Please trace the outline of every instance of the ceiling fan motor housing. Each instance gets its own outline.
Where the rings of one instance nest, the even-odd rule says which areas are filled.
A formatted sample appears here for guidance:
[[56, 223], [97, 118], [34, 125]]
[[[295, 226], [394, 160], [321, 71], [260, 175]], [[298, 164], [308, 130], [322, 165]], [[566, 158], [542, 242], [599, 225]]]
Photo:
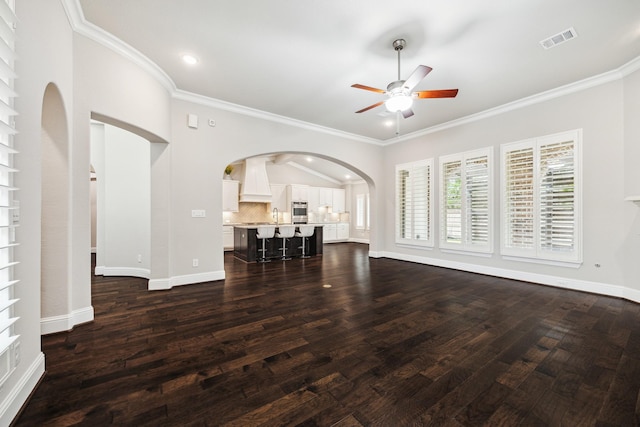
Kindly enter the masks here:
[[394, 50], [399, 51], [403, 49], [406, 45], [406, 41], [403, 39], [395, 39], [393, 43]]

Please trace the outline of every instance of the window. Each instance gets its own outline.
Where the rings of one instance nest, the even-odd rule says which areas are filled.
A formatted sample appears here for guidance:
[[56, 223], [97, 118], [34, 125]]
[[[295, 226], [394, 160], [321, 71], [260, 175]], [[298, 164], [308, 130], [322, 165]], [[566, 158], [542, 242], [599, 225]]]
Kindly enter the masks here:
[[432, 217], [432, 205], [431, 196], [433, 189], [432, 176], [433, 160], [429, 159], [396, 166], [396, 243], [421, 246], [433, 246]]
[[365, 204], [366, 198], [366, 194], [356, 194], [356, 229], [364, 230], [365, 228], [366, 209]]
[[581, 237], [581, 202], [580, 159], [581, 129], [550, 136], [502, 145], [501, 150], [503, 167], [502, 180], [502, 213], [503, 235], [501, 251], [503, 255], [535, 260], [543, 260], [573, 263], [582, 262]]
[[466, 251], [488, 253], [492, 252], [492, 229], [491, 225], [492, 217], [492, 191], [491, 148], [440, 157], [441, 183], [440, 201], [441, 223], [440, 243], [442, 248]]
[[16, 95], [13, 90], [13, 81], [17, 77], [14, 72], [14, 41], [16, 18], [14, 14], [15, 6], [13, 0], [0, 0], [0, 137], [0, 384], [5, 381], [16, 365], [9, 350], [19, 336], [14, 333], [14, 324], [18, 319], [13, 316], [13, 306], [17, 301], [13, 296], [13, 287], [18, 281], [13, 279], [13, 267], [16, 263], [13, 256], [13, 248], [15, 244], [15, 229], [18, 219], [17, 200], [14, 200], [13, 176], [16, 171], [13, 167], [13, 155], [18, 152], [13, 148], [13, 137], [15, 133], [14, 118], [17, 114], [13, 108], [13, 100]]
[[369, 193], [364, 193], [362, 194], [356, 194], [356, 229], [363, 230], [370, 230], [370, 212]]

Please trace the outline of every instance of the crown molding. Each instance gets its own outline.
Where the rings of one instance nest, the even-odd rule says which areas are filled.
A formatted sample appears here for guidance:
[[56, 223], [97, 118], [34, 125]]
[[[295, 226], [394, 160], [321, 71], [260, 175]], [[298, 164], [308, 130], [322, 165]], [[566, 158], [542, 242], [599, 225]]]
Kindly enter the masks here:
[[323, 126], [260, 110], [216, 99], [179, 89], [176, 89], [173, 93], [173, 98], [180, 100], [223, 110], [287, 125], [313, 131], [356, 141], [376, 145], [382, 145], [382, 141], [380, 140], [346, 132]]
[[640, 70], [640, 57], [635, 58], [617, 69], [556, 88], [477, 113], [404, 135], [383, 140], [362, 136], [315, 124], [212, 98], [178, 89], [172, 79], [156, 64], [136, 49], [85, 19], [79, 0], [61, 0], [72, 28], [76, 32], [85, 36], [116, 52], [135, 63], [151, 74], [163, 85], [173, 98], [261, 119], [356, 141], [381, 146], [387, 146], [415, 139], [423, 136], [470, 123], [557, 98], [621, 79], [634, 72]]
[[138, 50], [85, 19], [79, 0], [62, 0], [62, 3], [73, 31], [74, 31], [104, 46], [136, 64], [151, 75], [168, 91], [172, 93], [177, 89], [175, 84], [171, 78], [156, 64]]
[[455, 127], [467, 124], [547, 101], [591, 88], [614, 81], [619, 80], [632, 73], [640, 69], [640, 56], [617, 69], [562, 86], [508, 103], [477, 113], [417, 131], [415, 132], [383, 141], [383, 145], [387, 146], [406, 141]]

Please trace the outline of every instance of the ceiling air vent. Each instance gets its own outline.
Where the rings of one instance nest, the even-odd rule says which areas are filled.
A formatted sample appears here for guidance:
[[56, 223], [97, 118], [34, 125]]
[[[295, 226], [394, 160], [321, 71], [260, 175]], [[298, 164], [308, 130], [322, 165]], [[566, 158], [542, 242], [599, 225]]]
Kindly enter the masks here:
[[543, 48], [548, 49], [554, 47], [567, 41], [577, 37], [577, 33], [573, 27], [570, 28], [548, 38], [541, 41], [540, 42]]

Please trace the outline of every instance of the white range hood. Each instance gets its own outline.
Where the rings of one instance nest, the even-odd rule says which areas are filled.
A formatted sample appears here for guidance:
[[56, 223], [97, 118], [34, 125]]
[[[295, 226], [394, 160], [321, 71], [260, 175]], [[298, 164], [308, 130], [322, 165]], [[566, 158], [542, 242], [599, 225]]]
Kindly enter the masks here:
[[272, 197], [270, 186], [266, 169], [266, 162], [270, 159], [266, 157], [254, 157], [245, 160], [244, 180], [242, 181], [240, 197], [240, 202], [246, 202], [271, 203]]

